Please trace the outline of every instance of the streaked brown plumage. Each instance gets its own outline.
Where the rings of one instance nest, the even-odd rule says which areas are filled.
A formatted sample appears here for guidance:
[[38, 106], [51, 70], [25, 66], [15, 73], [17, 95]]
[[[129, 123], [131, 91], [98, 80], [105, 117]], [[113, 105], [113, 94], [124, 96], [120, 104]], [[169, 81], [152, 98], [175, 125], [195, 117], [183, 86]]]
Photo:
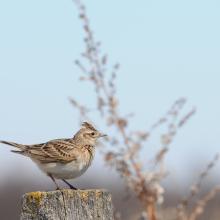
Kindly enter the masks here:
[[80, 129], [75, 135], [74, 138], [68, 139], [56, 139], [45, 143], [32, 145], [23, 145], [5, 141], [0, 141], [2, 143], [15, 147], [19, 148], [19, 151], [12, 150], [11, 152], [19, 154], [30, 157], [38, 166], [42, 171], [52, 178], [58, 189], [59, 187], [54, 178], [61, 179], [70, 186], [71, 189], [77, 189], [71, 185], [63, 179], [74, 179], [81, 176], [86, 171], [93, 161], [95, 152], [95, 142], [98, 138], [106, 136], [106, 135], [100, 133], [93, 127], [89, 123], [85, 122], [81, 124], [87, 128]]

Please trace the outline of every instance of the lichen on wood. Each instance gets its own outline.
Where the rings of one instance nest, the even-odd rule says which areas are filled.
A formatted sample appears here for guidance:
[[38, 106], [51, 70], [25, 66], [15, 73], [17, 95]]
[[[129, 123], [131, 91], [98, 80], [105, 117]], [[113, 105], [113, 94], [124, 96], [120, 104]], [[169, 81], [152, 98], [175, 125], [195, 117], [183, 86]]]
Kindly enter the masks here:
[[111, 196], [108, 190], [103, 189], [99, 190], [67, 190], [58, 190], [46, 192], [36, 192], [28, 193], [23, 195], [21, 204], [22, 208], [21, 211], [20, 220], [91, 220], [89, 219], [98, 220], [113, 220], [113, 209], [111, 200]]

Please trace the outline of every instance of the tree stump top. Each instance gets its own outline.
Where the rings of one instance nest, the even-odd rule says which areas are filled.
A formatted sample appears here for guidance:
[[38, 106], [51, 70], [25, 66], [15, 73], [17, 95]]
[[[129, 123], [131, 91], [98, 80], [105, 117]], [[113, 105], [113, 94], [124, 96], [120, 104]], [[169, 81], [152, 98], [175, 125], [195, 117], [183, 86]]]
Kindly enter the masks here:
[[113, 209], [111, 200], [111, 196], [108, 190], [104, 189], [94, 190], [73, 190], [69, 189], [67, 190], [57, 190], [45, 192], [42, 191], [27, 193], [22, 196], [21, 207], [22, 205], [20, 220], [30, 220], [28, 219], [37, 220], [74, 220], [88, 220], [92, 219], [97, 220], [113, 220]]

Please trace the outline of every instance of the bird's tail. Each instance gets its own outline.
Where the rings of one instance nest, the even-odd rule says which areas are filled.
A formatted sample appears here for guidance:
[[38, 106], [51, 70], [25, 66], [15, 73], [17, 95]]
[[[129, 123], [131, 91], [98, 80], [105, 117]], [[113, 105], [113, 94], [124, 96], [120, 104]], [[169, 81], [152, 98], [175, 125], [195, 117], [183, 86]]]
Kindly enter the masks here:
[[6, 144], [11, 146], [16, 147], [20, 149], [25, 150], [27, 146], [15, 143], [6, 141], [0, 141], [0, 143]]

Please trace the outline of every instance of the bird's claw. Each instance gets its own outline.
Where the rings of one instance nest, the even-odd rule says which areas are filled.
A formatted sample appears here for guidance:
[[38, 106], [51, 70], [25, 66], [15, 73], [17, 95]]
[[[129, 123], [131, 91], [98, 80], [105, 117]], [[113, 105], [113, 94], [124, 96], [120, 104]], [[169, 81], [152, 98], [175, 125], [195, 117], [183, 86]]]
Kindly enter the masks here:
[[78, 190], [78, 189], [72, 186], [70, 186], [70, 189], [77, 190]]

